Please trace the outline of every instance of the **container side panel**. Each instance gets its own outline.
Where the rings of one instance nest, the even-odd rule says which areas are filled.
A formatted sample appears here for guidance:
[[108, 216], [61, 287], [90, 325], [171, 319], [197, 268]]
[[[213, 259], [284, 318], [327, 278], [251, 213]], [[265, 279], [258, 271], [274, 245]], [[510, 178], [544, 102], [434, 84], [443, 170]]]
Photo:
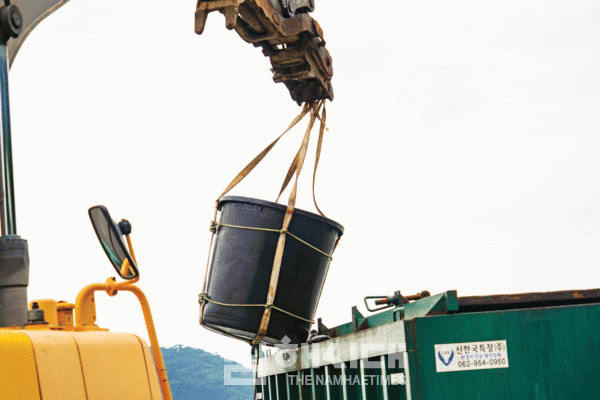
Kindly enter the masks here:
[[600, 352], [600, 305], [575, 306], [449, 315], [421, 318], [406, 322], [411, 369], [413, 399], [430, 400], [464, 399], [475, 400], [501, 400], [524, 399], [549, 400], [578, 400], [584, 398], [599, 398], [600, 369], [598, 363]]
[[384, 400], [384, 384], [383, 380], [388, 378], [382, 374], [382, 364], [381, 357], [375, 357], [363, 360], [363, 378], [361, 384], [364, 385], [364, 391], [366, 394], [366, 398], [370, 400]]
[[386, 379], [388, 400], [406, 400], [406, 383], [403, 353], [396, 353], [385, 356], [385, 366], [387, 374]]
[[326, 373], [325, 367], [321, 367], [313, 370], [314, 383], [313, 381], [315, 396], [316, 400], [327, 400], [327, 391], [328, 387], [327, 381], [328, 377]]
[[343, 379], [345, 379], [340, 363], [334, 364], [327, 367], [327, 374], [329, 378], [329, 384], [330, 400], [344, 400], [343, 393], [343, 386], [344, 384]]
[[275, 376], [272, 376], [267, 378], [267, 383], [266, 387], [267, 393], [267, 399], [270, 400], [277, 400], [275, 389]]
[[280, 400], [288, 400], [288, 393], [287, 387], [286, 376], [285, 374], [281, 374], [276, 376], [275, 375], [276, 387], [277, 393], [276, 398]]
[[300, 388], [298, 380], [299, 373], [295, 372], [291, 372], [285, 374], [287, 380], [287, 384], [288, 396], [289, 400], [300, 400]]
[[299, 375], [299, 395], [302, 400], [313, 400], [312, 383], [312, 375], [310, 370], [306, 370], [304, 371], [300, 371], [298, 377]]
[[361, 377], [361, 372], [359, 362], [358, 360], [346, 362], [346, 366], [345, 370], [346, 374], [346, 379], [347, 399], [350, 400], [367, 400], [363, 398], [362, 392]]
[[258, 378], [255, 382], [255, 400], [266, 400], [268, 397], [266, 391], [265, 393], [266, 378]]

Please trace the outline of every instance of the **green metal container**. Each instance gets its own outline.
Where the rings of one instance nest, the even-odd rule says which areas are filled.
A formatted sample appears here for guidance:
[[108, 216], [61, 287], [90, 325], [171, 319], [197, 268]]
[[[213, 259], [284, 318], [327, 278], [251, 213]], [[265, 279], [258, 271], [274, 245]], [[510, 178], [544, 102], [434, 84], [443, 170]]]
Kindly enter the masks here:
[[600, 290], [523, 294], [517, 295], [457, 298], [455, 290], [420, 300], [365, 318], [353, 308], [353, 322], [331, 329], [321, 328], [328, 339], [298, 348], [283, 349], [270, 356], [260, 358], [257, 364], [256, 399], [281, 400], [287, 399], [318, 400], [356, 399], [367, 400], [507, 400], [524, 399], [539, 400], [600, 399]]

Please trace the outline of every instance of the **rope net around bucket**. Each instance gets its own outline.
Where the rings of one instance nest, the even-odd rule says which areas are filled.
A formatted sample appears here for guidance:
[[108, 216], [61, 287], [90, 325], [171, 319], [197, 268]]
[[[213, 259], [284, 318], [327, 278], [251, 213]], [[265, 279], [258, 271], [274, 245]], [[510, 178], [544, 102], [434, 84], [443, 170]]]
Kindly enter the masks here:
[[209, 296], [205, 293], [201, 293], [198, 300], [201, 305], [206, 302], [210, 302], [217, 305], [225, 307], [261, 307], [274, 309], [290, 316], [312, 324], [315, 322], [313, 321], [299, 316], [285, 310], [281, 308], [277, 307], [272, 304], [228, 304], [215, 301], [209, 298]]
[[212, 220], [210, 230], [214, 234], [216, 234], [216, 230], [218, 226], [221, 226], [238, 229], [242, 229], [259, 231], [279, 233], [288, 235], [303, 244], [319, 253], [323, 255], [333, 261], [332, 255], [328, 254], [316, 247], [305, 241], [301, 239], [297, 236], [293, 234], [286, 229], [276, 229], [262, 228], [242, 226], [233, 225], [229, 224], [219, 223]]
[[[247, 165], [233, 180], [218, 198], [216, 204], [214, 217], [210, 227], [212, 233], [211, 237], [209, 255], [204, 279], [203, 292], [199, 295], [200, 311], [200, 323], [206, 328], [230, 337], [247, 342], [253, 346], [258, 345], [266, 336], [273, 309], [294, 318], [312, 324], [312, 320], [295, 314], [274, 305], [275, 296], [277, 289], [286, 242], [288, 236], [331, 260], [339, 239], [335, 244], [331, 255], [295, 235], [288, 231], [295, 208], [299, 175], [303, 167], [307, 152], [311, 132], [317, 120], [321, 121], [313, 176], [313, 201], [320, 215], [325, 216], [317, 205], [315, 191], [316, 174], [320, 157], [323, 138], [326, 127], [326, 119], [325, 100], [309, 104], [305, 104], [301, 112], [292, 122], [282, 134], [278, 137]], [[251, 230], [275, 233], [279, 235], [275, 252], [266, 302], [262, 304], [232, 304], [215, 301], [206, 294], [210, 267], [211, 251], [213, 247], [214, 239], [219, 227], [226, 227], [234, 229]], [[286, 210], [281, 229], [275, 229], [227, 224], [217, 221], [220, 199], [244, 179], [262, 160], [272, 149], [284, 135], [307, 115], [311, 115], [301, 145], [288, 170], [277, 199], [281, 196], [295, 175], [295, 180], [289, 196]], [[224, 307], [259, 307], [264, 309], [258, 331], [253, 339], [245, 339], [213, 326], [207, 325], [203, 320], [204, 307], [208, 302]]]

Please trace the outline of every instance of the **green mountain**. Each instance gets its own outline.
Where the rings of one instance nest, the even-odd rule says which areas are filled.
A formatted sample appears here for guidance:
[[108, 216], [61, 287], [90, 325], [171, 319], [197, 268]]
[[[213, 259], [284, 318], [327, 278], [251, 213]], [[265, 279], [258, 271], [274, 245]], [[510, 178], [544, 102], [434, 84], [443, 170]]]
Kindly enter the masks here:
[[194, 400], [198, 399], [223, 400], [236, 400], [253, 399], [254, 387], [250, 384], [233, 384], [244, 380], [251, 384], [252, 372], [238, 363], [225, 359], [218, 355], [209, 353], [199, 349], [177, 345], [170, 348], [161, 348], [174, 400]]

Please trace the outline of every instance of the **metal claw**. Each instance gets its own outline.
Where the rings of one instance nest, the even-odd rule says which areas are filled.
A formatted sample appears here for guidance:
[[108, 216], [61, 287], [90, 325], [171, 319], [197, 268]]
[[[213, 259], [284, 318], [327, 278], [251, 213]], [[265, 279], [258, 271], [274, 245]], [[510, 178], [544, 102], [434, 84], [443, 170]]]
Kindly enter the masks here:
[[225, 16], [226, 23], [225, 21], [226, 28], [231, 31], [236, 26], [238, 13], [238, 8], [236, 7], [228, 7], [222, 10], [221, 9], [221, 13]]
[[[285, 84], [293, 100], [300, 104], [325, 99], [333, 100], [333, 89], [331, 83], [333, 72], [331, 56], [325, 47], [326, 43], [323, 37], [323, 32], [318, 23], [306, 13], [314, 9], [314, 0], [198, 0], [196, 11], [195, 32], [200, 35], [204, 30], [208, 14], [213, 11], [219, 11], [224, 15], [227, 29], [234, 29], [243, 40], [263, 49], [263, 54], [269, 58], [271, 62], [274, 82]], [[288, 11], [292, 10], [292, 16]]]
[[195, 15], [195, 32], [199, 35], [203, 33], [205, 27], [208, 14], [213, 11], [220, 11], [225, 17], [227, 29], [232, 30], [236, 25], [239, 5], [246, 0], [198, 0]]
[[195, 13], [195, 33], [199, 35], [201, 35], [204, 31], [208, 15], [208, 11], [201, 10], [197, 10]]

